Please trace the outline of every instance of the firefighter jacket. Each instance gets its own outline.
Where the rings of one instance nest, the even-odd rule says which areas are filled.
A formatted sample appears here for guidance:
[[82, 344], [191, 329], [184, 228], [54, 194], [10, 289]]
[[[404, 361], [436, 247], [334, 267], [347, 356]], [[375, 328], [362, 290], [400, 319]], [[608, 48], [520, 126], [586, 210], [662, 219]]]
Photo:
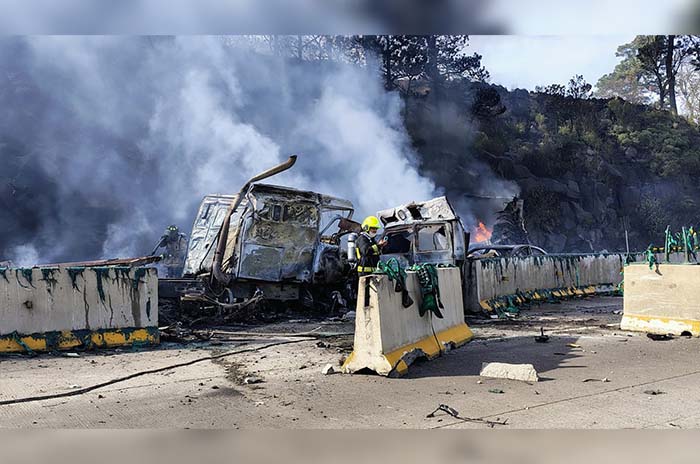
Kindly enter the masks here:
[[356, 240], [356, 252], [358, 265], [357, 269], [358, 273], [370, 273], [375, 271], [379, 261], [380, 249], [374, 238], [372, 238], [366, 231], [359, 234]]

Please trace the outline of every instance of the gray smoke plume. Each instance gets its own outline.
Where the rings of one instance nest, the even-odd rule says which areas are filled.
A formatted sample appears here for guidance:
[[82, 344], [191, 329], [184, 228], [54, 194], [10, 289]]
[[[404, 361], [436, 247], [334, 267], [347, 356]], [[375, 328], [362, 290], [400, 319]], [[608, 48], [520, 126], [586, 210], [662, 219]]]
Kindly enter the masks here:
[[0, 41], [0, 258], [23, 264], [146, 255], [167, 225], [175, 222], [188, 234], [199, 202], [207, 193], [235, 193], [249, 177], [286, 159], [289, 154], [300, 154], [296, 166], [273, 182], [352, 199], [359, 217], [395, 204], [429, 198], [438, 193], [433, 183], [419, 174], [401, 116], [402, 103], [397, 94], [385, 92], [374, 70], [333, 63], [301, 63], [237, 48], [216, 37], [151, 38], [145, 37], [59, 37], [6, 38]]

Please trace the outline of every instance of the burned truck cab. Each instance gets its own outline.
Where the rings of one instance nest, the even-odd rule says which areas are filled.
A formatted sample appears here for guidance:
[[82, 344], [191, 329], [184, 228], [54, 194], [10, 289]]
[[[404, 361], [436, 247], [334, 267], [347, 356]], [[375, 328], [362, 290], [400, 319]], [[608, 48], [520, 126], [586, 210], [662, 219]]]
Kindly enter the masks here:
[[[257, 291], [262, 291], [267, 300], [298, 300], [300, 286], [330, 283], [342, 276], [346, 263], [341, 257], [340, 238], [344, 232], [343, 228], [352, 223], [353, 206], [350, 201], [308, 191], [258, 183], [251, 185], [231, 214], [221, 268], [229, 278], [224, 287], [236, 298], [249, 298]], [[220, 230], [230, 206], [236, 203], [237, 195], [209, 195], [204, 198], [193, 226], [185, 266], [185, 274], [211, 280], [213, 258]]]
[[394, 257], [404, 266], [423, 263], [450, 264], [462, 268], [465, 261], [469, 238], [458, 216], [448, 201], [446, 197], [439, 197], [427, 201], [403, 205], [378, 212], [377, 216], [384, 226], [384, 236], [387, 240], [387, 245], [382, 249], [381, 261], [387, 261]]

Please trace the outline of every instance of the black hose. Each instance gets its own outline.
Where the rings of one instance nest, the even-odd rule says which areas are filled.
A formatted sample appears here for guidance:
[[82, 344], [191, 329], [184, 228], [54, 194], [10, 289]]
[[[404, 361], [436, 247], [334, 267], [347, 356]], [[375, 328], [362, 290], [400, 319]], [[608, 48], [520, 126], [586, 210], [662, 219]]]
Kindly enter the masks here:
[[313, 340], [306, 337], [306, 339], [290, 340], [272, 343], [255, 348], [251, 348], [227, 352], [215, 355], [199, 358], [185, 362], [149, 370], [141, 371], [125, 376], [113, 379], [97, 384], [68, 392], [58, 393], [40, 396], [36, 396], [12, 399], [0, 401], [0, 406], [39, 401], [62, 398], [81, 395], [100, 388], [129, 380], [142, 376], [166, 371], [195, 364], [200, 362], [218, 359], [232, 355], [248, 352], [252, 352], [276, 346]]

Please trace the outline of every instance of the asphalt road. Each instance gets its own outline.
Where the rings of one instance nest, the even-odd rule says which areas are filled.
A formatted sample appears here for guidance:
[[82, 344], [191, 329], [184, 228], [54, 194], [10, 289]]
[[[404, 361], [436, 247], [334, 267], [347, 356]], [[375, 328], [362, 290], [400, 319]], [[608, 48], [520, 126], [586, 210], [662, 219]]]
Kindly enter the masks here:
[[[464, 417], [508, 421], [504, 428], [693, 428], [700, 425], [700, 361], [700, 339], [679, 338], [669, 341], [652, 341], [643, 334], [624, 333], [618, 329], [622, 299], [609, 297], [567, 302], [523, 311], [517, 321], [469, 321], [477, 339], [435, 360], [414, 364], [404, 378], [395, 379], [369, 375], [322, 375], [321, 370], [326, 363], [337, 364], [347, 351], [351, 337], [324, 338], [325, 346], [318, 347], [315, 339], [232, 356], [137, 378], [72, 397], [0, 406], [0, 427], [145, 428], [488, 428], [488, 424], [457, 420], [443, 413], [425, 417], [440, 404], [448, 404]], [[184, 346], [167, 344], [158, 349], [79, 353], [79, 357], [0, 356], [0, 400], [72, 391], [124, 375], [183, 362], [231, 350], [258, 346], [287, 339], [276, 335], [227, 335], [215, 345]], [[482, 363], [494, 361], [534, 364], [541, 382], [531, 383], [478, 377]], [[303, 332], [320, 326], [317, 332], [342, 332], [352, 328], [347, 324], [309, 321], [246, 329], [250, 332]], [[534, 343], [541, 326], [552, 337], [549, 344]], [[245, 384], [245, 377], [258, 377], [261, 383]]]

